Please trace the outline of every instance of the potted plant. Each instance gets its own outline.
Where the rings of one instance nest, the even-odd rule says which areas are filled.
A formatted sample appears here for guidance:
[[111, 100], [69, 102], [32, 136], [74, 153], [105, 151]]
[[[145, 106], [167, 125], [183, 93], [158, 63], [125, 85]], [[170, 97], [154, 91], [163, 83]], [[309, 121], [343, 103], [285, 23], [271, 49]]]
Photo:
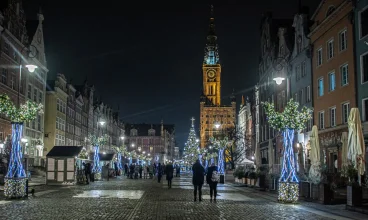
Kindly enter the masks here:
[[250, 185], [253, 186], [256, 184], [256, 180], [257, 176], [256, 171], [255, 173], [254, 171], [249, 174], [250, 181]]
[[347, 167], [343, 168], [342, 174], [343, 173], [348, 178], [347, 187], [347, 205], [350, 206], [361, 206], [362, 204], [362, 195], [363, 193], [362, 188], [358, 183], [358, 173], [356, 169], [355, 169], [353, 165], [348, 165]]
[[243, 182], [245, 184], [247, 184], [248, 174], [248, 172], [246, 172], [244, 173]]

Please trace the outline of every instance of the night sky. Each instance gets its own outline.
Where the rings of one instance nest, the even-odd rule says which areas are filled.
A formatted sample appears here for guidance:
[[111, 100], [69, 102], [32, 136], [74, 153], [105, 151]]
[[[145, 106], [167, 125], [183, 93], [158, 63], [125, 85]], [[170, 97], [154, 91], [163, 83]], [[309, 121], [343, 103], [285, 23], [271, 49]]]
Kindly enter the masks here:
[[[120, 1], [125, 3], [112, 3], [112, 1], [99, 1], [23, 0], [28, 20], [35, 20], [40, 5], [45, 16], [44, 27], [44, 34], [49, 72], [48, 79], [55, 79], [56, 73], [62, 73], [75, 84], [82, 84], [87, 77], [89, 83], [94, 85], [102, 100], [116, 109], [120, 104], [120, 116], [123, 121], [133, 123], [160, 123], [161, 119], [166, 123], [176, 124], [176, 138], [181, 149], [188, 136], [192, 116], [199, 120], [199, 98], [202, 88], [202, 66], [210, 13], [210, 4], [214, 4], [216, 32], [218, 37], [220, 59], [222, 66], [222, 88], [223, 104], [228, 103], [231, 92], [235, 89], [240, 104], [240, 95], [248, 92], [258, 79], [257, 75], [259, 54], [259, 31], [261, 14], [267, 11], [273, 11], [274, 18], [288, 18], [292, 19], [298, 8], [298, 0], [216, 1], [196, 1], [192, 4], [188, 1], [172, 1], [168, 3], [156, 1]], [[309, 6], [312, 14], [320, 0], [306, 0], [303, 4]], [[197, 134], [199, 134], [199, 123], [197, 119]]]

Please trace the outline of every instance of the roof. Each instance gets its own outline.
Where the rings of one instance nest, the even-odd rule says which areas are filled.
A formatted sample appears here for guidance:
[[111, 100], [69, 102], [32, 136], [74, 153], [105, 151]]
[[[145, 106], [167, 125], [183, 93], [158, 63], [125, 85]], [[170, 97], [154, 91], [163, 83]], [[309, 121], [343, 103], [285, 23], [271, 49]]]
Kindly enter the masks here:
[[[109, 161], [113, 160], [114, 154], [107, 154], [99, 153], [100, 162], [101, 161]], [[94, 153], [89, 154], [92, 156], [89, 158], [94, 158]]]
[[73, 157], [78, 156], [81, 151], [83, 147], [81, 146], [54, 146], [51, 150], [46, 156], [49, 157]]
[[[133, 129], [137, 129], [138, 133], [137, 135], [140, 136], [148, 136], [148, 130], [152, 129], [151, 128], [155, 130], [155, 136], [161, 136], [161, 124], [148, 124], [142, 123], [144, 124], [125, 124], [125, 131], [126, 135], [130, 135], [130, 130]], [[175, 125], [173, 124], [163, 124], [164, 128], [164, 130], [168, 131], [169, 133], [173, 133], [175, 130]]]

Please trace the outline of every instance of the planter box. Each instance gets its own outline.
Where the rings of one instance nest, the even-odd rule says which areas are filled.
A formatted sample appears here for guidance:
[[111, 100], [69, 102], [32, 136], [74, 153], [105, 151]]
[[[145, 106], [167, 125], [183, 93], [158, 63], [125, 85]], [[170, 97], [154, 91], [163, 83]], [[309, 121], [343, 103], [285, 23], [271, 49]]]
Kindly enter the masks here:
[[319, 184], [319, 202], [321, 202], [323, 204], [330, 204], [333, 198], [333, 191], [330, 189], [330, 185], [328, 184]]
[[250, 181], [250, 185], [253, 186], [257, 185], [256, 184], [256, 179], [251, 179]]
[[247, 178], [244, 177], [242, 180], [242, 182], [243, 184], [247, 184]]
[[310, 183], [308, 182], [300, 182], [300, 197], [307, 198], [311, 197], [310, 196]]
[[247, 185], [251, 185], [251, 179], [248, 178], [247, 181]]
[[319, 198], [319, 185], [313, 184], [312, 185], [312, 199], [318, 200]]
[[347, 186], [347, 205], [350, 206], [361, 206], [362, 204], [362, 200], [363, 192], [362, 187], [356, 186]]

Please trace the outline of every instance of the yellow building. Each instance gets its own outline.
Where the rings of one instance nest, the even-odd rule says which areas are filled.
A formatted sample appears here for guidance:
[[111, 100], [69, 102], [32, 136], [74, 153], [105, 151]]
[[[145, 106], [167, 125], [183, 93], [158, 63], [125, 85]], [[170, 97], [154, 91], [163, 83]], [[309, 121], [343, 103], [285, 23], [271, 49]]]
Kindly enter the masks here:
[[212, 5], [209, 32], [207, 38], [207, 43], [205, 49], [205, 54], [202, 68], [203, 72], [203, 93], [200, 102], [200, 129], [201, 147], [207, 146], [208, 140], [211, 136], [215, 136], [217, 133], [226, 131], [227, 129], [235, 127], [236, 104], [234, 95], [231, 98], [231, 106], [226, 106], [221, 104], [221, 66], [219, 58], [217, 41], [217, 37], [215, 33], [215, 29], [213, 11], [213, 7]]
[[46, 95], [45, 118], [45, 135], [44, 139], [45, 149], [45, 155], [55, 146], [65, 146], [66, 109], [66, 105], [68, 96], [67, 91], [67, 82], [65, 76], [61, 74], [58, 74], [56, 80], [48, 81], [48, 86]]

